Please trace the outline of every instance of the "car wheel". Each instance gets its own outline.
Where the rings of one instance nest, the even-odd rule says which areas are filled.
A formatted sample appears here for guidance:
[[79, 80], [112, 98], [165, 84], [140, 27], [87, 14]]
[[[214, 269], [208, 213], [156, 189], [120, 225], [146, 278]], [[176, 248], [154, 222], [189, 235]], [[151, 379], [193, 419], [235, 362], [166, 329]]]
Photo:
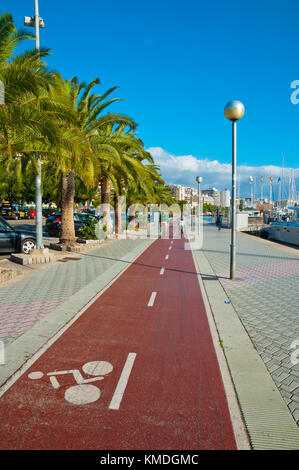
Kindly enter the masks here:
[[268, 239], [270, 234], [269, 235], [269, 231], [265, 230], [262, 230], [260, 233], [260, 237], [264, 239]]
[[31, 250], [35, 248], [36, 246], [35, 241], [32, 239], [26, 239], [22, 241], [21, 248], [22, 253], [27, 254], [29, 254]]

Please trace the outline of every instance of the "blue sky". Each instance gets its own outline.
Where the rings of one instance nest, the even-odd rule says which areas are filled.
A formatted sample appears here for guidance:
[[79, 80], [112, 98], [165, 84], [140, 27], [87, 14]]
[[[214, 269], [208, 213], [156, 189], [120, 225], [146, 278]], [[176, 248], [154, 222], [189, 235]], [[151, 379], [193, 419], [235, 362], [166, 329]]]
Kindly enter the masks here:
[[[299, 106], [291, 103], [291, 82], [299, 78], [298, 55], [299, 33], [298, 23], [299, 5], [297, 0], [212, 0], [208, 1], [194, 0], [138, 0], [106, 2], [91, 0], [84, 2], [77, 0], [39, 0], [40, 12], [47, 27], [41, 30], [41, 45], [52, 48], [52, 56], [47, 60], [51, 68], [58, 70], [66, 79], [74, 76], [87, 81], [99, 76], [101, 83], [98, 93], [116, 85], [120, 87], [114, 94], [125, 101], [113, 105], [112, 110], [128, 114], [139, 123], [139, 136], [157, 157], [164, 177], [170, 183], [191, 184], [198, 173], [202, 173], [204, 178], [203, 186], [229, 186], [229, 171], [222, 173], [223, 168], [229, 170], [231, 159], [231, 123], [224, 118], [223, 109], [228, 100], [239, 99], [244, 103], [246, 111], [238, 126], [238, 164], [245, 170], [241, 184], [245, 185], [250, 174], [267, 179], [271, 173], [278, 174], [278, 168], [272, 170], [268, 165], [281, 166], [283, 153], [285, 167], [298, 169], [299, 139]], [[20, 27], [23, 23], [23, 16], [34, 15], [34, 0], [1, 0], [2, 9], [11, 12]], [[207, 172], [206, 168], [210, 161], [218, 176], [213, 181], [213, 172]], [[191, 167], [185, 166], [183, 156], [188, 156], [185, 162], [192, 161]]]

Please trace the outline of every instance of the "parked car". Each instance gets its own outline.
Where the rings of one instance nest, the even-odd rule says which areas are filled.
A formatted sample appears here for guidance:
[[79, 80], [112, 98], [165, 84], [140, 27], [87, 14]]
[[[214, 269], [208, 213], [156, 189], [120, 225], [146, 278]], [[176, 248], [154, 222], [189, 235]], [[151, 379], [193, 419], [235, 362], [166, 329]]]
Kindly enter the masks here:
[[[45, 227], [45, 231], [51, 236], [56, 237], [60, 237], [61, 221], [61, 213], [56, 211], [53, 215], [49, 216], [46, 222]], [[82, 213], [75, 213], [74, 215], [75, 235], [79, 237], [79, 231], [80, 227], [86, 224], [92, 220], [100, 220], [101, 216], [95, 216], [90, 214]]]
[[25, 207], [18, 207], [18, 211], [19, 219], [30, 219], [31, 217], [31, 213], [29, 209]]
[[29, 209], [30, 214], [30, 218], [33, 219], [35, 218], [36, 214], [36, 213], [35, 209]]
[[36, 247], [36, 238], [32, 235], [16, 229], [9, 224], [3, 217], [0, 217], [0, 253], [12, 253], [19, 252], [29, 254], [32, 249]]
[[5, 218], [6, 219], [16, 219], [14, 220], [23, 219], [30, 219], [31, 217], [29, 209], [16, 204], [7, 203], [3, 203], [0, 210], [1, 210], [1, 216]]
[[81, 211], [79, 212], [85, 214], [96, 215], [96, 211], [97, 210], [93, 209], [87, 208], [89, 209], [84, 209]]
[[48, 208], [44, 208], [43, 210], [42, 208], [42, 213], [43, 217], [47, 217], [46, 218], [50, 217], [50, 216], [55, 214], [56, 210], [55, 212], [55, 209]]

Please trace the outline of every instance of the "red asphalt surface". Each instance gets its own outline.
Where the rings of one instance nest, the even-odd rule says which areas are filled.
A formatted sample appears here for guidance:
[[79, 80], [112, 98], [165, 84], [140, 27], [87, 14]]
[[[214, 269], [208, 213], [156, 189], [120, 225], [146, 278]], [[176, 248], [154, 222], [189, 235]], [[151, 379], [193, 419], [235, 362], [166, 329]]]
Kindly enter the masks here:
[[[223, 384], [191, 252], [184, 249], [184, 240], [173, 240], [159, 239], [152, 244], [35, 362], [0, 398], [0, 449], [69, 450], [212, 450], [237, 449]], [[94, 390], [100, 390], [100, 397], [91, 403], [75, 404], [66, 400], [65, 394], [70, 387], [79, 386], [71, 373], [56, 376], [58, 385], [55, 389], [47, 374], [56, 371], [79, 370], [84, 379], [94, 378], [84, 372], [83, 365], [95, 361], [109, 362], [114, 368], [102, 379], [88, 384]], [[118, 409], [110, 409], [109, 406], [126, 362], [129, 353], [136, 353], [135, 359]], [[157, 293], [153, 307], [147, 306], [153, 291]], [[34, 380], [28, 376], [33, 372], [41, 372]], [[161, 267], [165, 267], [164, 275], [160, 274]]]

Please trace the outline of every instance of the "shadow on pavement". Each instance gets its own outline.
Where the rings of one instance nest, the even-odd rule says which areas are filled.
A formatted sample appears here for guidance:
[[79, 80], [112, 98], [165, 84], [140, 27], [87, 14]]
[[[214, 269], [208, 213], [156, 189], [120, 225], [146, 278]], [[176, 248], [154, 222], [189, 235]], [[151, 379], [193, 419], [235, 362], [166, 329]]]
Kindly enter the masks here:
[[[88, 254], [84, 253], [80, 253], [81, 256], [97, 258], [105, 260], [116, 261], [124, 263], [130, 265], [142, 266], [148, 268], [160, 270], [164, 266], [160, 265], [158, 266], [141, 263], [134, 261], [133, 262], [120, 259], [103, 256]], [[187, 274], [205, 276], [206, 280], [227, 279], [229, 279], [229, 277], [223, 276], [219, 276], [206, 274], [198, 272], [193, 272], [172, 268], [165, 268], [165, 271], [175, 272]]]

